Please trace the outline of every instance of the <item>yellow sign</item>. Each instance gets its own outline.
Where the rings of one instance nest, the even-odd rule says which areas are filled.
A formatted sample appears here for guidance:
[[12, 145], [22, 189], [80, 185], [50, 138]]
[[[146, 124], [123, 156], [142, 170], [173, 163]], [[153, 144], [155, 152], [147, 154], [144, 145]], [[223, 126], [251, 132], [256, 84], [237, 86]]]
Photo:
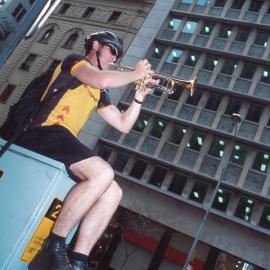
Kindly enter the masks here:
[[44, 242], [47, 238], [54, 224], [63, 204], [63, 203], [60, 199], [55, 198], [44, 217], [41, 221], [37, 229], [33, 235], [32, 238], [28, 244], [21, 258], [22, 261], [27, 262], [31, 262], [34, 257], [41, 248]]

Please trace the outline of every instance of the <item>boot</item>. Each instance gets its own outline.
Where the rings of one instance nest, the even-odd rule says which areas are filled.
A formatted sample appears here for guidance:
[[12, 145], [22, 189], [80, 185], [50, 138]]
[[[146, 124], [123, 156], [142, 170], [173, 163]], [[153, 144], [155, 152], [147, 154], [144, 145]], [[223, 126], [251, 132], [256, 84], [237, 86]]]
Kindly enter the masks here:
[[41, 250], [39, 251], [32, 261], [28, 266], [28, 270], [72, 270], [72, 268], [69, 262], [69, 260], [66, 253], [66, 247], [64, 243], [62, 243], [54, 241], [54, 243], [51, 239], [47, 239]]
[[87, 262], [82, 262], [77, 260], [71, 259], [70, 258], [70, 262], [72, 266], [72, 270], [88, 270], [88, 266]]

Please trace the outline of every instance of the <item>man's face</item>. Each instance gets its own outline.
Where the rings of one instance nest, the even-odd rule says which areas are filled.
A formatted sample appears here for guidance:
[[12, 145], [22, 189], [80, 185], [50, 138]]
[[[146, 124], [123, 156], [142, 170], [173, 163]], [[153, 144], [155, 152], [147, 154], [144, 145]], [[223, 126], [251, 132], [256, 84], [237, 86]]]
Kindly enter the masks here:
[[102, 44], [100, 50], [100, 59], [101, 65], [103, 69], [109, 69], [111, 63], [113, 63], [117, 60], [118, 56], [118, 52], [116, 48], [111, 44]]

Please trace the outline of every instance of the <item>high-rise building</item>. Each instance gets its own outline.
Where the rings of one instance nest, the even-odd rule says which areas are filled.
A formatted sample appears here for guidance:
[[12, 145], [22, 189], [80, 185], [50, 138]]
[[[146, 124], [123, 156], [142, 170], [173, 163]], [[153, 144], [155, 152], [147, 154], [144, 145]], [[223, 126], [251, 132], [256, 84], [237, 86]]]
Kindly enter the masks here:
[[[94, 1], [63, 1], [45, 25], [32, 39], [21, 42], [0, 73], [0, 119], [2, 123], [10, 105], [17, 100], [31, 79], [41, 72], [53, 67], [70, 52], [82, 52], [84, 35], [97, 30], [110, 29], [124, 38], [126, 52], [119, 63], [132, 67], [142, 58], [148, 58], [156, 73], [183, 80], [197, 79], [197, 87], [193, 96], [181, 86], [177, 86], [175, 92], [169, 96], [156, 89], [146, 98], [138, 120], [129, 134], [122, 134], [109, 127], [105, 127], [102, 121], [96, 116], [88, 122], [79, 137], [87, 145], [96, 148], [100, 155], [110, 163], [116, 172], [116, 177], [125, 192], [118, 214], [91, 255], [91, 260], [99, 262], [99, 269], [132, 270], [172, 270], [181, 269], [212, 198], [214, 200], [200, 236], [200, 240], [192, 256], [191, 265], [197, 270], [213, 270], [230, 269], [253, 270], [270, 269], [270, 204], [269, 200], [270, 190], [270, 117], [270, 45], [270, 1], [250, 0], [174, 0]], [[110, 92], [123, 111], [133, 101], [134, 89], [133, 85]], [[242, 118], [240, 122], [233, 121], [232, 114]], [[214, 188], [221, 183], [216, 193]]]

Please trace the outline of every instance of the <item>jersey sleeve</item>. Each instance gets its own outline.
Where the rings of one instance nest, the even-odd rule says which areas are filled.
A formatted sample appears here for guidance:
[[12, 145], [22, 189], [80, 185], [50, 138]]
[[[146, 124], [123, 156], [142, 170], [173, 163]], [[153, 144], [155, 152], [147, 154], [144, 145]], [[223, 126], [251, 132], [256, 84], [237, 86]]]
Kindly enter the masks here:
[[67, 56], [63, 61], [61, 66], [61, 70], [65, 73], [72, 75], [75, 73], [78, 68], [82, 66], [90, 64], [89, 63], [89, 62], [85, 56], [77, 54], [74, 54]]
[[102, 89], [104, 90], [101, 90], [101, 95], [98, 103], [97, 108], [96, 110], [98, 111], [112, 104], [109, 92], [110, 91], [106, 89]]

